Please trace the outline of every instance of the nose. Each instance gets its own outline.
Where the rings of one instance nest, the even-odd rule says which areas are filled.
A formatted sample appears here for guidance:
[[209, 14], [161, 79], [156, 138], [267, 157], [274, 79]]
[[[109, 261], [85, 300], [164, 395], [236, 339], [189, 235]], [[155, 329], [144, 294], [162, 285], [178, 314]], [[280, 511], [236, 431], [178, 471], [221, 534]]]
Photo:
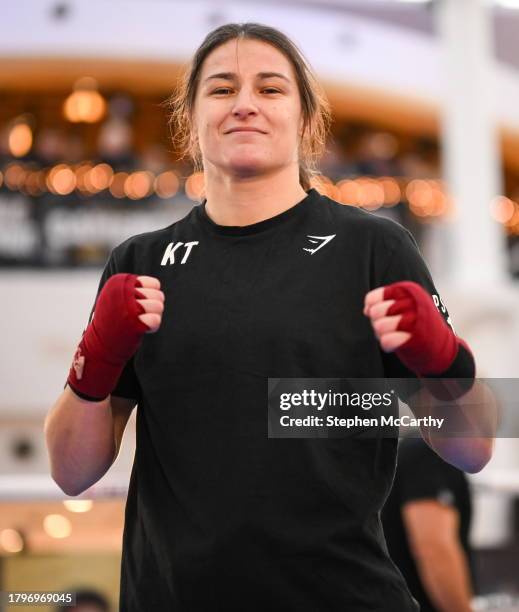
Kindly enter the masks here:
[[233, 116], [236, 118], [242, 119], [248, 116], [258, 114], [258, 109], [253, 97], [252, 93], [248, 88], [242, 87], [236, 96], [232, 111]]

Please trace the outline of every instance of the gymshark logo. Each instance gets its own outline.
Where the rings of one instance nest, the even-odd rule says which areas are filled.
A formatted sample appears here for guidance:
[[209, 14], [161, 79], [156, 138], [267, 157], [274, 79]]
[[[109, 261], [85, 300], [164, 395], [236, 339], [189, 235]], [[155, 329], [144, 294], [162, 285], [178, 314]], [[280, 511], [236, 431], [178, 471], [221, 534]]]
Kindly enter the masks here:
[[186, 242], [188, 243], [178, 242], [176, 243], [172, 242], [168, 244], [165, 251], [161, 262], [161, 266], [164, 266], [168, 264], [175, 264], [175, 253], [181, 246], [185, 247], [184, 253], [180, 263], [185, 264], [190, 254], [193, 247], [199, 244], [199, 241]]
[[303, 248], [303, 250], [308, 252], [313, 255], [315, 253], [320, 249], [330, 242], [336, 235], [335, 233], [334, 235], [324, 236], [316, 236], [308, 235], [307, 237], [312, 244], [317, 244], [318, 246], [314, 248]]

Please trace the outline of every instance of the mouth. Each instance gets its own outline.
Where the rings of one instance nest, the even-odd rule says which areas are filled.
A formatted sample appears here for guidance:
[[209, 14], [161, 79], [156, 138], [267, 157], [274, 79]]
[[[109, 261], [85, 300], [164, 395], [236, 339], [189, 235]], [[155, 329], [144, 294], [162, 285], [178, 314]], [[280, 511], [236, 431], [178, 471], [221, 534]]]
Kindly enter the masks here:
[[237, 128], [226, 132], [226, 134], [241, 133], [250, 133], [265, 134], [265, 132], [263, 132], [257, 129], [245, 128]]

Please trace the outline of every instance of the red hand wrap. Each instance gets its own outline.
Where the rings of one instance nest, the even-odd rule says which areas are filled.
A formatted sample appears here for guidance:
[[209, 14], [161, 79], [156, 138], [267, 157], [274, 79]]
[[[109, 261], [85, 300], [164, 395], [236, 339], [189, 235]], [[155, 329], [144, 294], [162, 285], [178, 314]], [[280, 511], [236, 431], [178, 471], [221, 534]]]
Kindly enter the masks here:
[[437, 375], [446, 372], [454, 361], [458, 352], [460, 341], [442, 317], [428, 292], [415, 282], [404, 281], [391, 284], [384, 288], [384, 300], [395, 300], [394, 304], [388, 309], [386, 316], [402, 315], [396, 330], [410, 332], [411, 338], [394, 352], [405, 366], [420, 376]]
[[75, 392], [87, 399], [100, 401], [108, 396], [115, 386], [126, 363], [136, 351], [143, 335], [150, 328], [137, 318], [145, 310], [136, 300], [147, 297], [137, 290], [142, 286], [135, 274], [115, 274], [108, 279], [97, 299], [94, 316], [84, 333], [76, 351], [67, 382]]

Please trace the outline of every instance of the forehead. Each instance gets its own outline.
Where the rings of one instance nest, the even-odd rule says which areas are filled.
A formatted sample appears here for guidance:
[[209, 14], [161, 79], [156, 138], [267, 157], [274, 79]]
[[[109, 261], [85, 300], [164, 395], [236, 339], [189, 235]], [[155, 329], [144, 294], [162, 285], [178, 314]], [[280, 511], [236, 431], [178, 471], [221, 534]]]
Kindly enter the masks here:
[[292, 64], [282, 52], [272, 45], [262, 41], [247, 39], [233, 39], [216, 48], [208, 55], [204, 61], [200, 75], [202, 80], [211, 74], [219, 72], [232, 72], [243, 75], [250, 74], [254, 75], [258, 72], [280, 72], [288, 78], [293, 79], [294, 75]]

